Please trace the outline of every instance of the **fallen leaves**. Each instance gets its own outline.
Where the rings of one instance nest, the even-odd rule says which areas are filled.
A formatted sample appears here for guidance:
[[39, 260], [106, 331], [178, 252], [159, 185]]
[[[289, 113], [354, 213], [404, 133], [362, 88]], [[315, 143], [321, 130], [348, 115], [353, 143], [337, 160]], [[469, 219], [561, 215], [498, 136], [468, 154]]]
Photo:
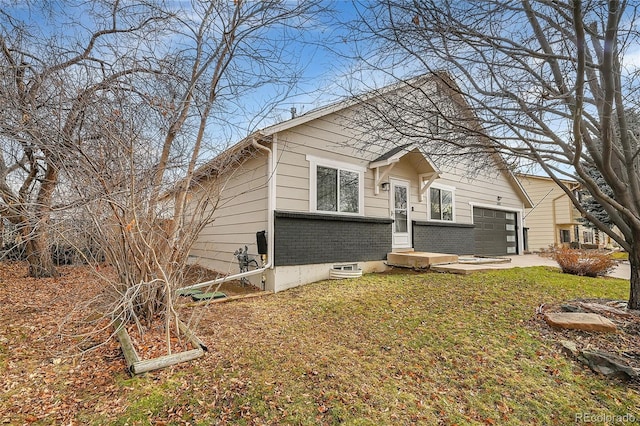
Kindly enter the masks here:
[[[320, 283], [262, 298], [196, 309], [186, 308], [179, 315], [197, 313], [200, 326], [195, 333], [211, 347], [207, 356], [189, 363], [130, 379], [118, 343], [108, 340], [111, 328], [83, 339], [82, 333], [100, 328], [97, 305], [88, 310], [78, 305], [80, 298], [99, 294], [101, 287], [80, 268], [62, 268], [60, 280], [32, 280], [24, 277], [24, 264], [0, 265], [0, 423], [17, 424], [296, 424], [305, 423], [449, 424], [566, 424], [574, 419], [569, 415], [586, 406], [623, 412], [640, 404], [640, 398], [626, 388], [604, 386], [597, 377], [571, 376], [572, 365], [541, 340], [536, 319], [530, 318], [541, 300], [558, 299], [575, 290], [579, 278], [557, 273], [562, 279], [555, 289], [548, 286], [549, 276], [542, 270], [498, 273], [479, 277], [453, 277], [433, 274], [399, 273], [367, 276], [355, 281]], [[140, 336], [130, 332], [147, 357], [165, 349], [163, 327]], [[598, 282], [580, 293], [599, 292], [603, 286]], [[181, 342], [172, 337], [172, 346], [177, 349]]]
[[[3, 377], [0, 386], [0, 421], [9, 424], [42, 422], [60, 424], [71, 424], [79, 411], [87, 405], [87, 395], [104, 386], [100, 391], [107, 397], [115, 392], [114, 379], [124, 366], [117, 343], [110, 342], [91, 352], [82, 353], [78, 346], [83, 340], [80, 334], [93, 331], [92, 324], [80, 321], [82, 313], [88, 304], [78, 294], [90, 297], [101, 292], [100, 283], [89, 276], [84, 268], [60, 267], [60, 278], [36, 279], [26, 277], [26, 264], [17, 263], [0, 263], [0, 317], [7, 320], [0, 322], [0, 371]], [[109, 341], [109, 332], [94, 336], [103, 342]]]

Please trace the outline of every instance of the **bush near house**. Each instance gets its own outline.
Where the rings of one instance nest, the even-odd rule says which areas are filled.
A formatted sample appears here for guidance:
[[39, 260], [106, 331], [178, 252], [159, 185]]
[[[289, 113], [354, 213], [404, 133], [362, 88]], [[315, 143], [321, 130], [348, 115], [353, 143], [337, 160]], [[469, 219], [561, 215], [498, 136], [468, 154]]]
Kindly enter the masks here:
[[611, 257], [609, 253], [595, 250], [587, 250], [575, 249], [564, 247], [556, 247], [551, 250], [550, 255], [559, 265], [564, 273], [581, 276], [596, 277], [605, 275], [613, 269], [617, 264], [616, 260]]

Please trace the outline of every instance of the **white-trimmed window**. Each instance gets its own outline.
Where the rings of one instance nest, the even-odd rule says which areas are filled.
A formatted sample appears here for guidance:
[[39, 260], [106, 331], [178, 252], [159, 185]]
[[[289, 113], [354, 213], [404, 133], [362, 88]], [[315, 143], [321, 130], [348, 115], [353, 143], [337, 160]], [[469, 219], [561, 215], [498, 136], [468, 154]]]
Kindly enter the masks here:
[[583, 231], [583, 242], [586, 243], [593, 243], [594, 241], [594, 233], [591, 231]]
[[364, 176], [365, 168], [347, 163], [332, 160], [328, 160], [313, 156], [307, 155], [306, 159], [310, 164], [310, 211], [354, 215], [363, 215]]
[[429, 188], [428, 211], [428, 219], [436, 221], [447, 221], [451, 222], [455, 221], [455, 188], [447, 186], [434, 184]]

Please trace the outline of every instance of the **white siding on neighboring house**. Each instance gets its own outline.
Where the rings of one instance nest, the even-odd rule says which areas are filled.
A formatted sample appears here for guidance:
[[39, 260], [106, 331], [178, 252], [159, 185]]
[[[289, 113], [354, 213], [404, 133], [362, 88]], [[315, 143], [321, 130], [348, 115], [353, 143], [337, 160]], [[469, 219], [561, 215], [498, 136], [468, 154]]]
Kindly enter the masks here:
[[[594, 232], [586, 228], [577, 220], [579, 216], [571, 201], [564, 191], [551, 179], [546, 177], [527, 175], [518, 175], [519, 179], [535, 205], [532, 209], [527, 209], [525, 221], [525, 226], [529, 228], [528, 235], [529, 251], [536, 251], [544, 250], [552, 246], [561, 244], [561, 232], [564, 231], [570, 242], [577, 241], [584, 244], [585, 232], [592, 233]], [[576, 227], [578, 227], [578, 239], [576, 239]], [[576, 183], [567, 183], [570, 185]]]

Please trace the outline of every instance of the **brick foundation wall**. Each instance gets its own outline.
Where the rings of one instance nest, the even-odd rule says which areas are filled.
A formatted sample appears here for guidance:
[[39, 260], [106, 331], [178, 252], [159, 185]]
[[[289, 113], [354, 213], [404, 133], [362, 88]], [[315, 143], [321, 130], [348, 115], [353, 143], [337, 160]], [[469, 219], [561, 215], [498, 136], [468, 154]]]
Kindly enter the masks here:
[[474, 231], [475, 225], [469, 224], [458, 224], [438, 223], [418, 221], [413, 221], [413, 245], [415, 251], [435, 252], [439, 253], [458, 254], [475, 254], [475, 240]]
[[349, 262], [382, 260], [386, 259], [386, 254], [391, 251], [392, 219], [343, 216], [312, 213], [303, 213], [276, 211], [275, 216], [274, 261], [276, 266], [299, 265], [337, 262]]

